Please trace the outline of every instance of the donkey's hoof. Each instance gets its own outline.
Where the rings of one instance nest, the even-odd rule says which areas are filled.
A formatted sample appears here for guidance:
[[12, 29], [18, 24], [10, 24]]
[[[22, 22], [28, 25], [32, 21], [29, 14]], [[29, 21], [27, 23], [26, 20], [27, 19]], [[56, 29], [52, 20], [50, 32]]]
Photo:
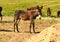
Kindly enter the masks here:
[[18, 30], [17, 32], [19, 32]]
[[15, 30], [14, 31], [15, 33]]
[[36, 33], [41, 33], [39, 32], [33, 32]]
[[31, 31], [30, 33], [32, 33]]

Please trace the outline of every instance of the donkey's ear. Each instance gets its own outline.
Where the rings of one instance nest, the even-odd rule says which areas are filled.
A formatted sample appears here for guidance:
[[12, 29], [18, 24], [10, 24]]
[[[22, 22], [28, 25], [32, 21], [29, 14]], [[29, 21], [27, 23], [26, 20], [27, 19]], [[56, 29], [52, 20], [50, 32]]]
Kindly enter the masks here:
[[39, 8], [39, 5], [35, 6], [38, 8]]
[[2, 10], [2, 6], [0, 6], [0, 10]]
[[43, 7], [44, 6], [41, 6], [41, 10]]

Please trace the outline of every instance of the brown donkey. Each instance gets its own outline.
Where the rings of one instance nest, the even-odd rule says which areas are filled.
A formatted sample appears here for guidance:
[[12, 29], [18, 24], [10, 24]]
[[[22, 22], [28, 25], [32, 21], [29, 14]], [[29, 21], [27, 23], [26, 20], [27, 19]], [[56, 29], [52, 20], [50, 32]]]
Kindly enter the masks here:
[[2, 12], [1, 14], [2, 10], [2, 7], [0, 5], [0, 12], [1, 22], [2, 20]]
[[59, 18], [60, 14], [60, 10], [57, 11], [57, 15]]
[[51, 10], [48, 6], [47, 11], [47, 16], [51, 16]]
[[31, 34], [31, 27], [33, 27], [33, 31], [35, 34], [35, 24], [34, 19], [35, 21], [36, 17], [40, 15], [39, 10], [39, 8], [35, 8], [37, 9], [25, 10], [16, 10], [14, 16], [14, 32], [16, 28], [19, 33], [18, 26], [18, 24], [21, 19], [27, 21], [25, 20], [30, 20], [30, 27], [29, 31]]

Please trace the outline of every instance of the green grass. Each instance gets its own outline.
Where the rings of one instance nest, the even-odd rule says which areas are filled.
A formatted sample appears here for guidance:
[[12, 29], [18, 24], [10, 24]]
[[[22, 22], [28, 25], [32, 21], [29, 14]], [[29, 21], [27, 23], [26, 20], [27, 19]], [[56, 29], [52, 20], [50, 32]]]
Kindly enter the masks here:
[[58, 0], [0, 0], [0, 6], [4, 7], [3, 8], [3, 11], [2, 12], [3, 16], [13, 16], [14, 15], [14, 11], [20, 9], [24, 10], [28, 7], [36, 6], [37, 5], [41, 6], [42, 4], [44, 7], [42, 11], [44, 17], [45, 15], [46, 17], [46, 8], [49, 7], [50, 7], [52, 12], [52, 16], [56, 16], [57, 9], [58, 10], [60, 10], [60, 5], [56, 5], [59, 4], [60, 4], [60, 1]]

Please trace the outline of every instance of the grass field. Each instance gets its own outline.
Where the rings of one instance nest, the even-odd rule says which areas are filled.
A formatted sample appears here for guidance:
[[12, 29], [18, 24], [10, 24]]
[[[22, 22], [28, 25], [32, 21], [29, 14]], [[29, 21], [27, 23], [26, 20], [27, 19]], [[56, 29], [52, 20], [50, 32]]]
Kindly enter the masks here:
[[21, 9], [24, 10], [28, 7], [36, 6], [37, 5], [41, 6], [42, 4], [44, 7], [42, 11], [44, 17], [45, 15], [46, 17], [46, 8], [49, 7], [50, 7], [52, 12], [52, 16], [56, 16], [56, 13], [59, 9], [60, 11], [60, 0], [0, 0], [0, 6], [4, 7], [3, 8], [3, 11], [2, 12], [3, 16], [13, 16], [15, 10]]

